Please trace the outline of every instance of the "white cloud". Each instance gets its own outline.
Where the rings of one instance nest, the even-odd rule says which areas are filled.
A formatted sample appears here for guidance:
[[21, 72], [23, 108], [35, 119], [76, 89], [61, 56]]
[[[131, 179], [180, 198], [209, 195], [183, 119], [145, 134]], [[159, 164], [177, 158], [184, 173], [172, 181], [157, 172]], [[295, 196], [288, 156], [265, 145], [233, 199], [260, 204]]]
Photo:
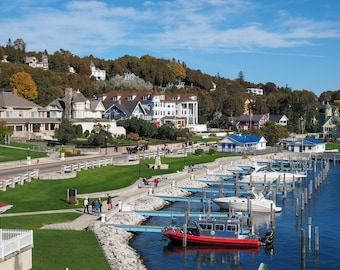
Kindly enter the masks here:
[[[21, 13], [21, 17], [7, 17], [0, 20], [0, 26], [6, 43], [8, 36], [13, 39], [21, 37], [26, 41], [29, 50], [42, 50], [46, 49], [50, 52], [63, 48], [75, 53], [89, 54], [98, 49], [103, 50], [106, 46], [108, 50], [120, 45], [127, 45], [157, 50], [169, 48], [190, 49], [200, 51], [204, 50], [209, 51], [218, 49], [222, 51], [239, 49], [244, 50], [253, 50], [269, 48], [286, 48], [298, 46], [316, 44], [319, 39], [337, 39], [340, 35], [335, 23], [313, 20], [308, 18], [300, 17], [293, 19], [289, 17], [289, 12], [284, 9], [273, 10], [273, 16], [266, 18], [261, 17], [261, 8], [255, 1], [245, 0], [204, 0], [190, 1], [186, 0], [166, 1], [149, 1], [141, 2], [139, 6], [129, 6], [129, 1], [101, 1], [52, 1], [56, 6], [49, 6], [45, 1], [40, 7], [36, 5], [41, 1], [24, 1], [21, 6], [25, 12]], [[4, 0], [10, 10], [17, 2]]]

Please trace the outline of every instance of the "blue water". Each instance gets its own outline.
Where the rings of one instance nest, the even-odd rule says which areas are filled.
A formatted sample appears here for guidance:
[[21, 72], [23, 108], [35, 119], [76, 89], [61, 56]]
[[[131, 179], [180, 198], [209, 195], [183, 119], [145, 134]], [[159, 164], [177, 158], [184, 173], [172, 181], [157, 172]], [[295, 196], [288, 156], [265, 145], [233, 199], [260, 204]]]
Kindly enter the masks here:
[[[132, 239], [131, 244], [140, 254], [149, 270], [163, 269], [168, 270], [219, 269], [235, 269], [239, 270], [252, 269], [257, 269], [261, 262], [265, 263], [269, 269], [281, 270], [292, 269], [340, 269], [340, 195], [340, 164], [331, 163], [328, 177], [316, 191], [314, 187], [315, 175], [312, 171], [304, 181], [293, 191], [289, 192], [286, 200], [281, 195], [276, 198], [277, 205], [283, 208], [282, 212], [276, 215], [276, 228], [274, 248], [270, 251], [262, 247], [257, 251], [253, 252], [238, 250], [217, 249], [213, 247], [190, 247], [183, 249], [179, 244], [175, 245], [168, 240], [155, 233], [139, 233]], [[313, 180], [313, 192], [312, 197], [304, 207], [304, 211], [298, 211], [300, 216], [296, 217], [296, 198], [299, 198], [309, 184], [310, 180]], [[256, 220], [256, 228], [262, 236], [268, 229], [268, 217], [260, 215]], [[306, 231], [306, 252], [304, 267], [301, 258], [301, 229]], [[146, 224], [163, 225], [168, 225], [172, 222], [166, 218], [154, 217], [148, 220]], [[178, 202], [169, 206], [163, 210], [185, 211], [187, 204]], [[319, 227], [319, 253], [315, 249], [315, 227]], [[312, 217], [312, 236], [310, 242], [308, 238], [308, 218]], [[202, 205], [191, 203], [191, 211], [202, 211]], [[180, 227], [185, 221], [177, 218], [176, 222]], [[218, 210], [214, 205], [213, 211]]]

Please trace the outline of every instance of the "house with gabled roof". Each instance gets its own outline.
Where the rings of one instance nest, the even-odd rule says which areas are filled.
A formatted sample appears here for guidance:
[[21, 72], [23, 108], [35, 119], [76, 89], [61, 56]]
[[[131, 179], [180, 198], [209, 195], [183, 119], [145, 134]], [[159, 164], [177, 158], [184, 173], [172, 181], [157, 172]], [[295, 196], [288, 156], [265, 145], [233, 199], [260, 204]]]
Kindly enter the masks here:
[[300, 138], [292, 140], [284, 140], [281, 142], [284, 146], [284, 149], [287, 149], [288, 151], [302, 153], [321, 153], [325, 151], [326, 147], [326, 142], [313, 138], [307, 137], [309, 138]]
[[340, 138], [340, 116], [338, 115], [332, 115], [334, 116], [329, 117], [321, 127], [322, 138], [327, 139], [333, 139]]
[[98, 80], [105, 80], [106, 78], [106, 71], [104, 70], [102, 70], [96, 67], [92, 60], [91, 59], [90, 66], [91, 73], [90, 77], [95, 77], [97, 81]]
[[151, 111], [152, 107], [152, 97], [155, 91], [153, 90], [126, 90], [124, 91], [118, 90], [114, 91], [111, 91], [98, 96], [98, 100], [102, 102], [105, 108], [104, 116], [110, 119], [127, 119], [135, 117], [146, 120], [151, 121], [152, 119], [152, 115]]
[[269, 115], [267, 114], [257, 114], [253, 115], [251, 112], [248, 116], [244, 114], [238, 117], [237, 118], [236, 125], [238, 128], [239, 129], [243, 130], [247, 130], [251, 128], [262, 128], [265, 124], [265, 123], [269, 121]]
[[156, 122], [160, 124], [167, 124], [169, 121], [175, 123], [177, 118], [180, 122], [177, 121], [181, 126], [194, 125], [198, 124], [198, 105], [197, 96], [189, 93], [176, 93], [168, 94], [160, 93], [155, 90], [126, 90], [124, 91], [111, 91], [100, 96], [97, 98], [102, 101], [106, 110], [104, 114], [109, 117], [119, 119], [118, 117], [125, 118], [137, 117], [149, 121]]
[[229, 135], [225, 137], [217, 143], [217, 151], [222, 152], [249, 152], [257, 150], [262, 150], [266, 149], [266, 145], [267, 141], [263, 136], [257, 136], [248, 134], [242, 135], [243, 134], [238, 134], [236, 135]]
[[60, 120], [53, 118], [49, 118], [49, 113], [47, 109], [33, 102], [27, 100], [18, 96], [16, 89], [0, 89], [0, 121], [5, 121], [7, 126], [13, 131], [12, 140], [17, 141], [24, 141], [32, 139], [51, 139], [54, 134], [54, 130], [60, 126]]
[[79, 90], [79, 89], [75, 91], [71, 88], [65, 88], [65, 97], [58, 98], [50, 103], [47, 107], [50, 113], [51, 118], [55, 117], [60, 119], [64, 118], [69, 119], [72, 124], [77, 125], [82, 125], [83, 131], [87, 130], [92, 131], [95, 125], [100, 124], [107, 127], [107, 130], [111, 132], [113, 136], [123, 135], [127, 134], [124, 127], [118, 127], [115, 120], [111, 119], [103, 119], [103, 114], [105, 111], [105, 107], [101, 100], [96, 99], [90, 100], [85, 97]]
[[269, 121], [271, 121], [278, 125], [283, 126], [287, 126], [288, 122], [288, 117], [285, 115], [269, 115]]

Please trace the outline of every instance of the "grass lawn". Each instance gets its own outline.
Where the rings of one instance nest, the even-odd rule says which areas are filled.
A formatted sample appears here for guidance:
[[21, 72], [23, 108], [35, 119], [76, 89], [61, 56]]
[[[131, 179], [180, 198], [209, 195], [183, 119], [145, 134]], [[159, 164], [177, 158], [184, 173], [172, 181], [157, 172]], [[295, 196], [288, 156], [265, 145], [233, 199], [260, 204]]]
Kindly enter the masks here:
[[15, 144], [9, 146], [19, 147], [21, 148], [11, 148], [4, 146], [0, 146], [0, 162], [13, 161], [25, 160], [26, 161], [28, 154], [30, 155], [32, 159], [37, 158], [45, 157], [47, 156], [45, 152], [36, 151], [34, 150], [32, 145], [27, 145], [19, 144], [21, 145]]
[[99, 245], [98, 241], [94, 233], [89, 231], [65, 231], [53, 230], [34, 230], [33, 267], [34, 270], [44, 270], [65, 269], [67, 268], [71, 270], [84, 269], [94, 269], [107, 270], [111, 269]]
[[326, 146], [326, 150], [336, 150], [334, 149], [340, 150], [340, 145], [339, 143], [327, 142]]

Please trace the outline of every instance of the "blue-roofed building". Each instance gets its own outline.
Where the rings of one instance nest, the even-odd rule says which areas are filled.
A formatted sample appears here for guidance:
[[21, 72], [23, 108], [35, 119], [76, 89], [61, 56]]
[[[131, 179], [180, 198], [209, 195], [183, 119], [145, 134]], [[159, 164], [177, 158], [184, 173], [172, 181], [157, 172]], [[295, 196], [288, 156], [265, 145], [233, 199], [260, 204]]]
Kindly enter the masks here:
[[282, 143], [283, 144], [285, 149], [292, 152], [309, 153], [320, 153], [325, 151], [326, 143], [326, 142], [313, 138], [298, 138], [300, 139], [292, 140], [283, 140]]
[[221, 140], [218, 143], [217, 147], [217, 151], [222, 152], [250, 152], [256, 150], [262, 150], [266, 149], [266, 145], [267, 141], [263, 136], [258, 136], [247, 134], [245, 135], [239, 134], [235, 135], [230, 135], [225, 137]]

